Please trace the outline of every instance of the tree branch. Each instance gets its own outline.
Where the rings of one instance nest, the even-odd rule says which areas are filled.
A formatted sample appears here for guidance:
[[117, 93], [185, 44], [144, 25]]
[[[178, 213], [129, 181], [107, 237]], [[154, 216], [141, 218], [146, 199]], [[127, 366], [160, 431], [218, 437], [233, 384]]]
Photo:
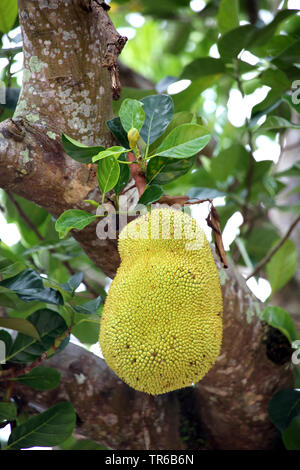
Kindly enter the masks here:
[[260, 271], [270, 260], [273, 256], [281, 247], [284, 243], [289, 237], [293, 230], [297, 225], [300, 220], [300, 216], [298, 216], [291, 225], [286, 233], [280, 240], [269, 252], [256, 266], [254, 270], [250, 273], [246, 279], [246, 281], [260, 272]]

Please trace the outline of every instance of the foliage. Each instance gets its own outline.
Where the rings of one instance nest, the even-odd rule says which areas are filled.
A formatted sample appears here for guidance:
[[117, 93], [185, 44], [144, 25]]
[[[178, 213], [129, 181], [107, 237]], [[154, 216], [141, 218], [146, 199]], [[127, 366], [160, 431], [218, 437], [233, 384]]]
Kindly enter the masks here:
[[[10, 247], [0, 240], [0, 305], [8, 315], [0, 318], [0, 340], [5, 343], [8, 366], [16, 364], [23, 369], [36, 363], [36, 367], [14, 379], [38, 390], [50, 389], [58, 386], [60, 378], [57, 373], [38, 363], [42, 355], [50, 356], [58, 353], [66, 346], [71, 333], [87, 347], [97, 340], [106, 278], [69, 235], [70, 230], [80, 230], [98, 218], [97, 209], [109, 191], [113, 191], [116, 201], [130, 179], [131, 152], [145, 174], [147, 186], [139, 202], [148, 205], [160, 199], [161, 195], [188, 195], [193, 198], [223, 198], [218, 210], [222, 231], [232, 214], [241, 213], [243, 220], [237, 236], [226, 253], [237, 265], [250, 272], [266, 257], [282, 237], [269, 217], [270, 209], [299, 217], [300, 170], [298, 161], [282, 171], [267, 150], [261, 158], [261, 141], [275, 144], [281, 153], [284, 134], [291, 129], [299, 130], [299, 57], [300, 23], [299, 12], [287, 8], [288, 2], [284, 2], [281, 11], [274, 11], [274, 1], [262, 0], [254, 13], [247, 9], [247, 2], [233, 0], [207, 1], [201, 12], [192, 11], [189, 0], [112, 0], [110, 13], [116, 28], [129, 28], [133, 38], [129, 40], [121, 56], [122, 62], [153, 81], [152, 91], [124, 87], [120, 101], [114, 103], [114, 117], [106, 123], [116, 140], [116, 145], [107, 149], [101, 146], [87, 146], [63, 134], [62, 143], [69, 157], [83, 164], [96, 163], [98, 184], [102, 194], [102, 201], [88, 200], [90, 211], [73, 209], [62, 214], [56, 221], [43, 209], [18, 196], [0, 192], [0, 208], [9, 224], [16, 224], [21, 239]], [[0, 424], [13, 423], [14, 429], [7, 444], [8, 448], [22, 448], [34, 445], [58, 445], [67, 449], [100, 449], [97, 444], [87, 441], [77, 443], [71, 436], [75, 421], [71, 403], [61, 403], [21, 424], [17, 422], [22, 411], [12, 399], [0, 402]], [[13, 39], [12, 30], [18, 26], [16, 0], [0, 0], [0, 57], [3, 64], [0, 77], [6, 88], [6, 102], [0, 105], [0, 121], [12, 116], [19, 94], [19, 85], [15, 74], [20, 39]], [[283, 441], [288, 449], [299, 449], [299, 392], [295, 390], [278, 391], [269, 405], [270, 419], [282, 434]], [[287, 240], [258, 273], [269, 281], [272, 289], [269, 301], [294, 277], [297, 265], [297, 248], [292, 240]], [[297, 333], [287, 311], [270, 304], [261, 316], [263, 320], [283, 333], [291, 343], [297, 339]], [[238, 99], [236, 112], [247, 106], [247, 116], [235, 125], [230, 117], [233, 97]], [[174, 85], [181, 80], [186, 87], [173, 93]], [[281, 204], [291, 193], [297, 202]], [[133, 14], [138, 15], [139, 25], [135, 26]], [[44, 431], [37, 439], [37, 425]], [[2, 46], [9, 38], [11, 47]]]

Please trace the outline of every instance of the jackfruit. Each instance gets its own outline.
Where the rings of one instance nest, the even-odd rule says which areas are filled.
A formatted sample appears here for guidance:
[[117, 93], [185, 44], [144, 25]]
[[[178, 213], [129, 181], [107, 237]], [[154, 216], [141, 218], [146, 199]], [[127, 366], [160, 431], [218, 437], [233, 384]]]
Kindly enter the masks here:
[[101, 318], [99, 343], [104, 357], [109, 367], [125, 382], [136, 390], [156, 395], [192, 385], [200, 380], [214, 364], [220, 352], [222, 337], [222, 297], [218, 273], [208, 241], [202, 229], [191, 216], [180, 211], [168, 208], [155, 209], [127, 224], [120, 233], [118, 244], [121, 262], [107, 296]]

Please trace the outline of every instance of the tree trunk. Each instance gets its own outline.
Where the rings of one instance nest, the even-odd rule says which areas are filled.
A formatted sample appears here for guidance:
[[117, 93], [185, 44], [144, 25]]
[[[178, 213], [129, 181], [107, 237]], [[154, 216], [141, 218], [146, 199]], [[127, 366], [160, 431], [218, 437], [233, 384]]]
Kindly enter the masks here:
[[[271, 396], [279, 389], [292, 386], [291, 352], [283, 337], [259, 320], [262, 307], [246, 287], [245, 283], [231, 265], [226, 272], [219, 266], [224, 302], [224, 336], [221, 354], [215, 365], [201, 382], [194, 387], [155, 397], [134, 391], [117, 378], [101, 359], [74, 345], [69, 345], [64, 351], [47, 362], [62, 371], [62, 382], [58, 389], [48, 392], [37, 392], [19, 384], [15, 388], [28, 410], [39, 411], [63, 399], [71, 399], [78, 416], [78, 433], [117, 449], [191, 449], [211, 448], [230, 449], [267, 449], [273, 447], [276, 432], [267, 418], [267, 407]], [[90, 209], [81, 200], [99, 197], [94, 170], [71, 160], [63, 151], [60, 141], [61, 131], [85, 144], [110, 146], [113, 140], [104, 123], [112, 116], [110, 76], [101, 64], [111, 47], [111, 38], [106, 36], [107, 31], [118, 41], [118, 35], [112, 31], [105, 12], [94, 0], [59, 0], [55, 2], [43, 0], [19, 0], [19, 12], [24, 44], [24, 85], [14, 118], [0, 123], [0, 187], [20, 195], [47, 209], [55, 217], [68, 208]], [[72, 233], [92, 260], [109, 276], [113, 277], [119, 264], [116, 240], [98, 240], [94, 224], [84, 230]]]

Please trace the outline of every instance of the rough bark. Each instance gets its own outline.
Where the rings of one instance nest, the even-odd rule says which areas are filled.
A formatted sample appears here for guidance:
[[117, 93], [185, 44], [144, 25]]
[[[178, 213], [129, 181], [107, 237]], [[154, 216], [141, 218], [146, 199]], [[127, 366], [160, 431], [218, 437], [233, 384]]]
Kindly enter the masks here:
[[[185, 441], [189, 448], [207, 448], [260, 449], [273, 447], [275, 432], [267, 418], [267, 404], [273, 393], [278, 389], [290, 386], [292, 382], [289, 350], [280, 335], [275, 342], [270, 339], [275, 332], [261, 323], [258, 313], [262, 308], [248, 290], [243, 280], [234, 274], [234, 270], [231, 266], [226, 273], [220, 267], [220, 273], [224, 299], [224, 338], [221, 355], [205, 379], [195, 387], [154, 398], [131, 390], [108, 369], [103, 361], [72, 345], [49, 362], [63, 372], [63, 380], [59, 389], [50, 392], [38, 393], [18, 384], [16, 389], [29, 408], [41, 410], [63, 398], [71, 399], [80, 419], [80, 433], [115, 448], [182, 449], [182, 433], [186, 431]], [[82, 199], [98, 197], [94, 170], [73, 161], [64, 154], [60, 142], [60, 133], [64, 132], [83, 143], [110, 145], [112, 138], [105, 126], [105, 121], [111, 117], [111, 86], [108, 72], [101, 65], [106, 49], [105, 24], [92, 6], [94, 1], [67, 0], [52, 2], [41, 0], [19, 0], [19, 9], [24, 41], [25, 67], [25, 82], [14, 119], [0, 123], [0, 187], [20, 195], [42, 206], [56, 217], [63, 211], [70, 208], [87, 208]], [[93, 226], [73, 235], [91, 258], [108, 276], [113, 276], [119, 263], [115, 240], [98, 240]], [[200, 444], [199, 435], [205, 443]]]

